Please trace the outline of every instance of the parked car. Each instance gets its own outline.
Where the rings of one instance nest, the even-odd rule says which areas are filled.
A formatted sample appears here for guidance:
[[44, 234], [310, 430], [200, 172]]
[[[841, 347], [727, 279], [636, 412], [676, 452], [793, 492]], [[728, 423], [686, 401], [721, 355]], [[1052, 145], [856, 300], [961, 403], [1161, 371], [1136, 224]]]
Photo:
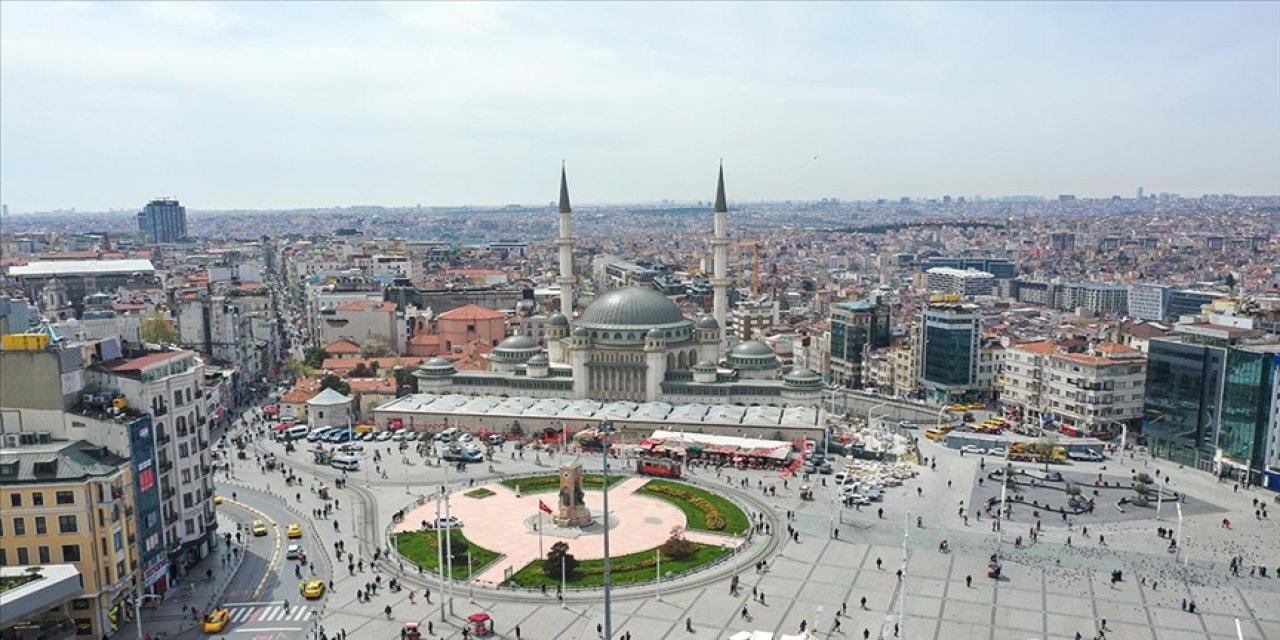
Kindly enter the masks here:
[[993, 447], [986, 452], [987, 454], [992, 456], [1001, 457], [1005, 456], [1007, 452], [1005, 448], [1001, 447]]
[[360, 445], [352, 443], [348, 443], [342, 445], [337, 448], [338, 451], [344, 453], [358, 453], [363, 451], [363, 447]]
[[965, 445], [960, 448], [961, 452], [972, 454], [985, 454], [986, 450], [983, 448], [975, 445], [969, 444], [970, 445]]
[[396, 442], [404, 441], [406, 436], [406, 431], [402, 430], [398, 430], [392, 434], [391, 439], [393, 441], [398, 441]]
[[431, 529], [454, 528], [459, 528], [463, 527], [463, 521], [455, 516], [442, 516], [427, 522], [427, 528]]
[[415, 441], [419, 440], [421, 434], [416, 431], [410, 431], [405, 434], [405, 441]]
[[488, 441], [491, 445], [498, 446], [504, 444], [506, 440], [502, 435], [496, 434], [492, 434], [488, 436]]
[[818, 472], [824, 475], [831, 475], [834, 471], [833, 466], [828, 462], [823, 462], [820, 467], [819, 465]]
[[377, 434], [375, 440], [379, 442], [384, 442], [389, 440], [394, 436], [393, 432], [389, 431], [382, 431]]

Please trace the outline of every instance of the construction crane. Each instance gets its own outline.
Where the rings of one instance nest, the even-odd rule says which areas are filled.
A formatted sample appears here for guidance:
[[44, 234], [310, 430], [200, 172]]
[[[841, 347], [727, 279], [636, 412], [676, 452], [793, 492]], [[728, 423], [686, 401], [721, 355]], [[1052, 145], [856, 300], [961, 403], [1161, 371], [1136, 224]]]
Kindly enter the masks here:
[[[759, 300], [760, 271], [761, 241], [754, 240], [737, 242], [733, 245], [740, 249], [746, 247], [752, 247], [752, 269], [751, 273], [752, 301]], [[741, 251], [739, 251], [739, 258], [741, 255]]]

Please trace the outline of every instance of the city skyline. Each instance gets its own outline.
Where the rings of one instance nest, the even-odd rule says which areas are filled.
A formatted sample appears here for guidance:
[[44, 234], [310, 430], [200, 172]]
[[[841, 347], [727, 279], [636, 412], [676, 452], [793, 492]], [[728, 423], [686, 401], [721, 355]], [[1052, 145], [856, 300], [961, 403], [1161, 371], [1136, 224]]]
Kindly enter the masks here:
[[1074, 5], [784, 4], [207, 4], [3, 4], [0, 11], [0, 198], [13, 212], [140, 207], [157, 194], [170, 193], [199, 210], [292, 209], [354, 205], [414, 206], [544, 204], [554, 200], [555, 163], [567, 159], [576, 204], [711, 201], [716, 160], [723, 156], [734, 201], [1012, 196], [1132, 197], [1139, 186], [1151, 193], [1269, 195], [1280, 189], [1280, 3]]

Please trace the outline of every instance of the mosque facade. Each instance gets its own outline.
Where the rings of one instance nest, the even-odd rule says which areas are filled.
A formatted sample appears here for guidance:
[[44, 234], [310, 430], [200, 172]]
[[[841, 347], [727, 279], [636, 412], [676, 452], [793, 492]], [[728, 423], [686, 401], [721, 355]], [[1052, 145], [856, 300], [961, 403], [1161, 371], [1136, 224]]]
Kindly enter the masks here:
[[[757, 341], [741, 342], [726, 350], [723, 332], [727, 285], [727, 252], [719, 250], [728, 243], [727, 209], [722, 168], [715, 201], [714, 264], [715, 314], [689, 320], [672, 300], [655, 290], [633, 287], [611, 290], [597, 296], [574, 320], [564, 313], [551, 314], [545, 322], [545, 346], [530, 336], [518, 335], [503, 339], [491, 352], [488, 372], [457, 371], [449, 360], [437, 357], [424, 362], [415, 373], [421, 393], [514, 396], [612, 401], [758, 405], [767, 406], [813, 406], [820, 401], [823, 389], [822, 377], [809, 369], [799, 369], [782, 376], [780, 358], [766, 345]], [[560, 276], [562, 309], [571, 309], [574, 296], [571, 257], [572, 237], [567, 179], [562, 168], [559, 213]]]

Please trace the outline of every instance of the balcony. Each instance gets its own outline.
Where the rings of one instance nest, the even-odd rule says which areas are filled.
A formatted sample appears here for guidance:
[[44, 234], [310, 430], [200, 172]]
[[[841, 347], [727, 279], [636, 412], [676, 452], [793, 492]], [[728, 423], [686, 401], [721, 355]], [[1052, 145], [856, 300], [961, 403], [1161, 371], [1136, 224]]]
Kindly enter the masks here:
[[152, 414], [157, 417], [161, 417], [167, 415], [168, 411], [167, 406], [161, 405], [152, 409]]
[[202, 475], [208, 475], [211, 473], [212, 469], [209, 465], [202, 465], [200, 468]]
[[166, 433], [157, 435], [156, 440], [157, 445], [161, 446], [169, 444], [172, 440], [172, 436]]
[[162, 460], [159, 464], [159, 469], [162, 474], [170, 471], [173, 467], [173, 462], [166, 460]]
[[166, 500], [170, 499], [176, 495], [176, 489], [169, 487], [162, 490], [162, 498]]

